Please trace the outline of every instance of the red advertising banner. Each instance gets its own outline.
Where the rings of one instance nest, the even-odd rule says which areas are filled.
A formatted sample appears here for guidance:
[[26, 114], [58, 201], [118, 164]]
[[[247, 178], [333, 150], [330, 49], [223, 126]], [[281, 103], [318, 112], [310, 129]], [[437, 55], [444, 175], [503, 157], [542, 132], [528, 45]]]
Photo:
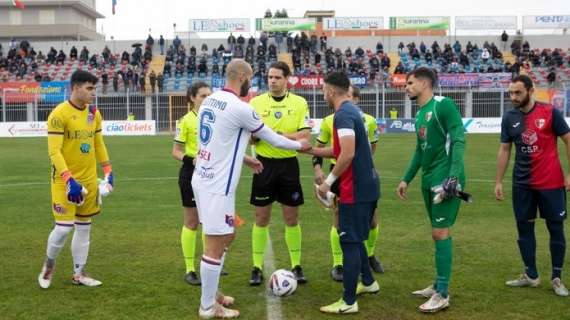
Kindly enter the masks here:
[[324, 82], [324, 78], [321, 76], [290, 76], [289, 79], [289, 87], [292, 88], [310, 88], [317, 87], [319, 88], [323, 86]]
[[404, 87], [406, 84], [406, 74], [393, 74], [391, 78], [391, 82], [392, 86], [397, 87]]
[[0, 99], [5, 99], [5, 103], [27, 103], [37, 101], [40, 97], [40, 83], [34, 82], [6, 82], [4, 83], [0, 83]]

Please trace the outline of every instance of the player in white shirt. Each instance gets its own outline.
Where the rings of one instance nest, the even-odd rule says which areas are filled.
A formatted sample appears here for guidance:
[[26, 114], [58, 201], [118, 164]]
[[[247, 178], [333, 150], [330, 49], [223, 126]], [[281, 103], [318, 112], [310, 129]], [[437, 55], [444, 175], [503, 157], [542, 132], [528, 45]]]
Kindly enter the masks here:
[[252, 132], [258, 138], [262, 139], [279, 148], [307, 151], [312, 147], [306, 139], [293, 141], [275, 133], [264, 125], [252, 107], [238, 98], [248, 94], [253, 73], [249, 64], [241, 59], [234, 59], [227, 67], [226, 87], [205, 99], [201, 106], [198, 117], [199, 123], [199, 151], [192, 181], [198, 213], [205, 237], [205, 247], [200, 266], [202, 281], [199, 316], [206, 319], [215, 318], [233, 318], [239, 316], [239, 311], [225, 308], [233, 303], [233, 298], [217, 293], [220, 273], [224, 262], [225, 251], [234, 239], [235, 193], [241, 172], [243, 162], [259, 173], [263, 168], [258, 160], [244, 155]]

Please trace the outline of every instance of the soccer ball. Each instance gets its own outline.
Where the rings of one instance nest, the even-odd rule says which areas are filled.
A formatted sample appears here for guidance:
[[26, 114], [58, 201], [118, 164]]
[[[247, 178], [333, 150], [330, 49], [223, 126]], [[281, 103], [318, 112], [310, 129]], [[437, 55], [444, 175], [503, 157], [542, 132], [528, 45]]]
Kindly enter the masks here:
[[297, 280], [292, 272], [284, 269], [279, 269], [274, 272], [270, 277], [268, 285], [272, 293], [276, 296], [283, 297], [292, 294], [296, 290], [297, 286]]

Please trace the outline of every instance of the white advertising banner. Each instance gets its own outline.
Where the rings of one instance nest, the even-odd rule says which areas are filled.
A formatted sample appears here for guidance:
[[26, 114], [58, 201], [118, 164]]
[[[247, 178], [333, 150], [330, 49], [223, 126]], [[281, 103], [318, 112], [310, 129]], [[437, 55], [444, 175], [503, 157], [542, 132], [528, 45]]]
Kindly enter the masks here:
[[[104, 121], [102, 125], [103, 133], [104, 136], [131, 136], [156, 135], [156, 124], [154, 120], [149, 121]], [[4, 122], [0, 124], [0, 137], [43, 137], [47, 136], [47, 127], [45, 122]]]
[[250, 19], [245, 18], [243, 19], [189, 19], [189, 31], [192, 32], [250, 32]]
[[459, 30], [502, 30], [517, 29], [517, 16], [459, 16], [455, 18], [455, 28]]
[[523, 29], [557, 29], [570, 28], [570, 15], [546, 15], [542, 16], [523, 16]]
[[327, 30], [331, 31], [338, 30], [369, 30], [384, 29], [384, 17], [339, 17], [337, 18], [323, 18], [323, 30]]

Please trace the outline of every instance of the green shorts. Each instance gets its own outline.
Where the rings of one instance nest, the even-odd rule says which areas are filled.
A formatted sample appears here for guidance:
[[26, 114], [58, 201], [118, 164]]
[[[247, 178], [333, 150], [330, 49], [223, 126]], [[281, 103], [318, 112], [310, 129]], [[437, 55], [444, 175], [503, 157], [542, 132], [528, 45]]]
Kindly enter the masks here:
[[424, 201], [429, 218], [431, 222], [432, 228], [448, 228], [454, 225], [459, 209], [461, 200], [455, 197], [450, 199], [447, 199], [438, 204], [433, 204], [433, 198], [436, 194], [429, 189], [422, 189], [422, 193]]

